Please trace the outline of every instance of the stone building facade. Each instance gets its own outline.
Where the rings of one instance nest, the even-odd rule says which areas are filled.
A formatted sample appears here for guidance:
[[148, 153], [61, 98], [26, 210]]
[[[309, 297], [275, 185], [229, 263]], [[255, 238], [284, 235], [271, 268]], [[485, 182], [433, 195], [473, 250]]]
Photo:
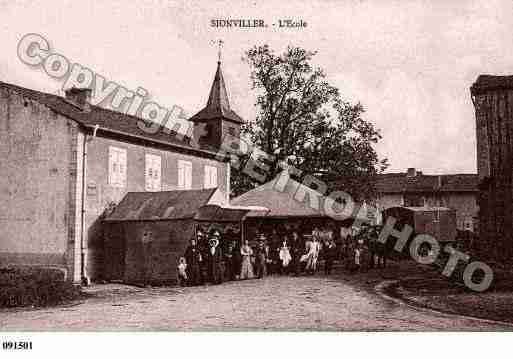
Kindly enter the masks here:
[[[202, 140], [202, 146], [194, 145], [195, 139], [174, 136], [167, 131], [147, 132], [142, 119], [89, 104], [90, 90], [71, 89], [65, 97], [44, 93], [0, 82], [0, 189], [0, 224], [2, 228], [0, 235], [0, 265], [32, 265], [53, 266], [65, 269], [70, 279], [76, 282], [100, 278], [104, 261], [102, 228], [100, 224], [102, 215], [120, 201], [127, 192], [156, 191], [217, 188], [228, 197], [229, 191], [230, 171], [228, 159], [219, 155], [215, 149], [221, 144], [220, 134], [214, 131], [207, 132], [208, 141]], [[207, 107], [194, 116], [193, 127], [200, 123], [210, 128], [216, 128], [228, 122], [237, 134], [242, 121], [230, 108], [219, 62]]]

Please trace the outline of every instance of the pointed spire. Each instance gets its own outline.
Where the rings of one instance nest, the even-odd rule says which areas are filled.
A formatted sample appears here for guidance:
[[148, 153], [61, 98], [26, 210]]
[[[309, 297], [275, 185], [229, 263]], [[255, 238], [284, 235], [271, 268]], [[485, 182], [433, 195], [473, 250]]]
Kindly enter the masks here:
[[206, 107], [212, 110], [220, 110], [222, 114], [224, 110], [229, 110], [230, 108], [228, 97], [224, 80], [222, 73], [221, 66], [221, 61], [218, 61], [217, 70], [215, 76], [214, 81], [211, 88], [209, 98]]
[[[206, 106], [200, 111], [189, 119], [191, 121], [202, 121], [221, 118], [238, 123], [244, 123], [241, 117], [231, 110], [225, 83], [222, 72], [220, 57], [217, 63], [217, 69]], [[219, 52], [218, 56], [220, 56]]]

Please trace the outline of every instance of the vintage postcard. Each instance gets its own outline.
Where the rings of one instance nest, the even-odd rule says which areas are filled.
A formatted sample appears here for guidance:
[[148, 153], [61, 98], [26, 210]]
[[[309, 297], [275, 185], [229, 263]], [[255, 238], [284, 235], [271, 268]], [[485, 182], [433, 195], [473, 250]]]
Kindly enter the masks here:
[[12, 336], [13, 332], [127, 332], [197, 332], [510, 332], [513, 328], [513, 56], [513, 5], [512, 1], [354, 1], [156, 1], [0, 1], [0, 323], [1, 353], [37, 351], [31, 336]]

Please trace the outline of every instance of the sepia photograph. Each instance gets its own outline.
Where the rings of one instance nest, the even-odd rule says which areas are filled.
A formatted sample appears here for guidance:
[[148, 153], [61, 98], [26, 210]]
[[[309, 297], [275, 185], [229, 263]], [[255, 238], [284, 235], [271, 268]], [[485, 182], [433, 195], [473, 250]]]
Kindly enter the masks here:
[[[452, 341], [465, 335], [472, 356], [471, 343], [493, 333], [491, 341], [513, 331], [513, 2], [506, 0], [424, 0], [202, 1], [142, 0], [130, 1], [0, 1], [0, 356], [23, 352], [42, 356], [84, 348], [82, 354], [111, 344], [105, 355], [160, 355], [158, 351], [135, 351], [138, 344], [154, 348], [181, 345], [213, 355], [211, 345], [225, 348], [248, 341], [250, 356], [260, 357], [257, 342], [278, 356], [329, 356], [327, 340], [357, 347], [346, 355], [374, 357], [409, 333], [424, 333], [412, 347], [420, 356], [438, 340]], [[238, 348], [226, 356], [244, 356]]]

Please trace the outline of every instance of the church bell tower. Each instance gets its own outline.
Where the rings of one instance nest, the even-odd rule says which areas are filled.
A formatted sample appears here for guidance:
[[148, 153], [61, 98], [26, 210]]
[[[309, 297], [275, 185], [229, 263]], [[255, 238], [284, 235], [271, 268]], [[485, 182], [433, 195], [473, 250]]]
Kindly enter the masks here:
[[194, 122], [194, 138], [200, 146], [202, 148], [214, 150], [220, 148], [223, 140], [227, 135], [239, 138], [241, 125], [244, 123], [243, 119], [231, 109], [223, 76], [221, 66], [220, 57], [217, 65], [217, 69], [206, 106], [188, 120]]

